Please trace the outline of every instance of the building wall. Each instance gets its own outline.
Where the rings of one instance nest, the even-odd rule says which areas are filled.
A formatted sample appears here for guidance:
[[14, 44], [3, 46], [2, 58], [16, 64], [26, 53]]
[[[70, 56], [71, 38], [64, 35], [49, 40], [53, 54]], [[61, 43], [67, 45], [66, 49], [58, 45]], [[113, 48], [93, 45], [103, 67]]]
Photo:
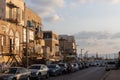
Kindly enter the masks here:
[[[62, 53], [65, 54], [63, 53], [68, 54], [72, 54], [70, 55], [74, 54], [73, 55], [75, 54], [76, 56], [76, 44], [74, 36], [63, 35], [59, 35], [59, 40], [60, 44], [59, 42], [60, 46], [60, 49]], [[64, 52], [62, 52], [62, 51], [63, 51]]]
[[52, 31], [43, 31], [43, 37], [45, 41], [45, 46], [46, 46], [50, 47], [51, 55], [55, 56], [59, 51], [59, 45], [58, 47], [59, 43], [58, 38], [58, 34]]
[[[3, 55], [7, 54], [8, 55], [12, 53], [13, 54], [18, 54], [17, 56], [23, 57], [22, 56], [22, 41], [23, 43], [22, 39], [23, 41], [22, 36], [22, 30], [24, 29], [22, 29], [24, 25], [24, 6], [25, 6], [23, 1], [21, 0], [0, 0], [0, 54], [5, 54]], [[8, 60], [8, 56], [2, 56], [2, 59], [6, 61]]]
[[[3, 54], [11, 54], [9, 53], [18, 54], [21, 58], [22, 56], [22, 43], [21, 45], [22, 41], [22, 26], [18, 26], [14, 24], [4, 21], [0, 20], [0, 53]], [[3, 56], [3, 58], [6, 62], [8, 57]], [[12, 51], [10, 51], [10, 46], [14, 46], [12, 48]], [[10, 45], [10, 38], [12, 41], [12, 45]]]
[[25, 24], [27, 24], [26, 20], [27, 21], [28, 20], [36, 22], [36, 25], [42, 26], [42, 21], [40, 17], [41, 16], [39, 16], [29, 8], [26, 7], [25, 10]]
[[[40, 17], [35, 13], [31, 10], [25, 6], [25, 4], [23, 0], [0, 0], [0, 53], [5, 53], [3, 54], [7, 53], [9, 53], [7, 54], [12, 53], [20, 55], [20, 57], [23, 57], [25, 52], [26, 42], [26, 27], [27, 25], [28, 27], [28, 36], [29, 39], [28, 48], [29, 46], [28, 50], [30, 47], [30, 51], [29, 49], [28, 52], [32, 52], [36, 54], [42, 54], [43, 56], [43, 50], [42, 46], [45, 46], [45, 43], [43, 39], [42, 26], [42, 22]], [[4, 58], [0, 56], [0, 58], [5, 60], [6, 61], [7, 61], [8, 56], [7, 58], [6, 56], [5, 59]], [[30, 22], [29, 25], [31, 26], [28, 26], [28, 22], [28, 21]]]
[[6, 8], [5, 10], [5, 4], [6, 4], [5, 0], [0, 0], [0, 19], [5, 19], [5, 12]]
[[21, 25], [23, 26], [24, 24], [24, 11], [25, 3], [21, 0], [3, 0], [6, 1], [5, 4], [5, 10], [4, 8], [5, 12], [4, 11], [5, 15], [4, 20], [10, 21], [14, 23], [17, 21], [18, 23], [16, 24]]
[[45, 46], [45, 43], [43, 39], [42, 26], [42, 22], [40, 17], [30, 9], [26, 7], [25, 10], [25, 25], [23, 34], [24, 40], [22, 41], [26, 42], [26, 26], [28, 30], [27, 33], [28, 31], [28, 37], [27, 37], [29, 42], [28, 47], [29, 48], [31, 52], [30, 53], [34, 55], [37, 54], [38, 56], [38, 54], [42, 56], [43, 56], [43, 50], [42, 46]]

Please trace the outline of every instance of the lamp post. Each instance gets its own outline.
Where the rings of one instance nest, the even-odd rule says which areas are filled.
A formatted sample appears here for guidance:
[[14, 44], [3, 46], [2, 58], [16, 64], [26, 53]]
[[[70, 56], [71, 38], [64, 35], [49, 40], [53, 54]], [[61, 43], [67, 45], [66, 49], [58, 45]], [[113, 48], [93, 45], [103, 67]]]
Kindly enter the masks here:
[[28, 52], [28, 39], [29, 41], [28, 36], [28, 28], [31, 24], [29, 20], [27, 20], [26, 33], [26, 65], [27, 69], [29, 65]]
[[82, 51], [85, 49], [81, 49], [81, 61], [83, 59], [82, 56]]

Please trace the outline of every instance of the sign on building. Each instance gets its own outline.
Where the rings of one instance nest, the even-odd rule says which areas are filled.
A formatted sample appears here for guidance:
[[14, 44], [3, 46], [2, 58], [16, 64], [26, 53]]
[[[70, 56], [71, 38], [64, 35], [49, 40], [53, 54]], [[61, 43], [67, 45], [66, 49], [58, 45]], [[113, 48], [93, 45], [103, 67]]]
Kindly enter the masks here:
[[5, 8], [6, 2], [5, 1], [7, 0], [0, 0], [0, 18], [3, 19], [5, 18]]

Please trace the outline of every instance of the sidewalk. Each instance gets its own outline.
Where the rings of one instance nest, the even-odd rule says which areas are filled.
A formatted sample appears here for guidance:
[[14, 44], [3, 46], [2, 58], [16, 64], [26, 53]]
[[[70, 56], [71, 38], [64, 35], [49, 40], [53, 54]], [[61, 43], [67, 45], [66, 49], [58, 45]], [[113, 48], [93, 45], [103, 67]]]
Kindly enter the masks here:
[[120, 80], [120, 69], [116, 70], [112, 70], [106, 73], [103, 80]]

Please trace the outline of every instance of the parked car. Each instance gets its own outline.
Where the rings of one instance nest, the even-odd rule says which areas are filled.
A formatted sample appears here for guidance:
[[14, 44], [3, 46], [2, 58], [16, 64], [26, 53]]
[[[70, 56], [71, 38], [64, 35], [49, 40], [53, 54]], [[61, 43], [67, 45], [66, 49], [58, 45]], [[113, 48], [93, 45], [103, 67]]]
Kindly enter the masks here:
[[79, 69], [83, 69], [82, 64], [83, 63], [78, 62], [80, 63], [77, 63], [79, 67]]
[[52, 64], [48, 65], [49, 70], [49, 74], [52, 76], [56, 76], [62, 74], [62, 71], [61, 67], [57, 64]]
[[82, 69], [86, 68], [86, 66], [84, 62], [81, 62], [82, 68]]
[[76, 69], [73, 63], [68, 63], [68, 69], [69, 73], [77, 71], [76, 70]]
[[69, 71], [67, 69], [68, 67], [66, 63], [58, 63], [58, 64], [61, 68], [62, 69], [62, 73], [67, 73]]
[[47, 66], [43, 64], [34, 64], [28, 67], [30, 68], [28, 68], [31, 72], [30, 76], [31, 80], [33, 78], [38, 78], [39, 79], [44, 78], [48, 78], [49, 76], [48, 70], [49, 70]]
[[109, 61], [105, 63], [105, 70], [108, 71], [114, 69], [116, 69], [116, 63], [113, 61]]
[[78, 71], [79, 69], [79, 65], [77, 63], [73, 63], [73, 67], [75, 71]]
[[89, 62], [84, 62], [85, 66], [85, 68], [89, 68], [90, 64]]
[[29, 80], [30, 76], [30, 71], [27, 69], [23, 67], [12, 67], [8, 68], [5, 72], [0, 75], [0, 80], [19, 80], [28, 79]]

